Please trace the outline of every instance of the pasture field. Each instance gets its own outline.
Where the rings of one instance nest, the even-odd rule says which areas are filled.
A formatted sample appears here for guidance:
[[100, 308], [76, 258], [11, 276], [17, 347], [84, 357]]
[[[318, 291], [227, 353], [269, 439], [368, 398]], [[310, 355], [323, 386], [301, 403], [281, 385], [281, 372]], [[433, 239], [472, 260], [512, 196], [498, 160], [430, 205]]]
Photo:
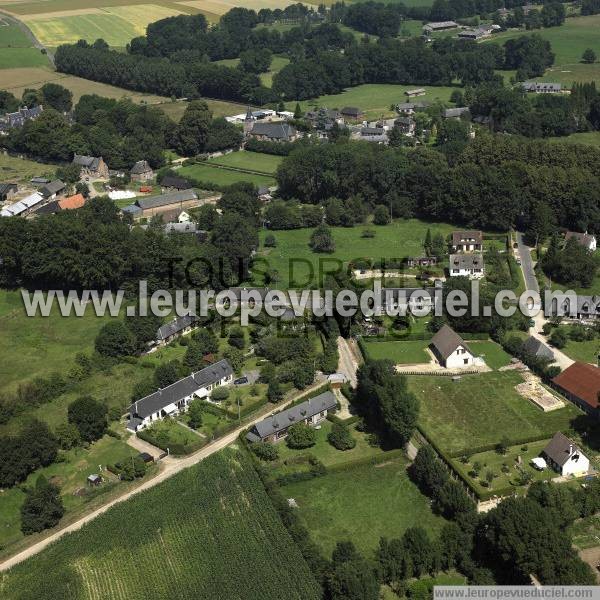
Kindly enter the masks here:
[[592, 48], [598, 53], [599, 49], [598, 32], [600, 28], [600, 15], [582, 16], [567, 18], [564, 24], [558, 27], [545, 28], [529, 32], [523, 30], [502, 32], [492, 36], [491, 41], [502, 44], [507, 40], [524, 35], [537, 34], [549, 41], [556, 56], [554, 65], [548, 69], [543, 77], [537, 79], [541, 81], [554, 81], [569, 85], [575, 82], [590, 81], [600, 79], [600, 63], [585, 65], [580, 62], [583, 52], [588, 48]]
[[18, 26], [11, 24], [4, 20], [0, 16], [0, 69], [15, 69], [29, 67], [45, 66], [49, 64], [48, 58], [38, 49], [33, 47], [30, 40]]
[[425, 340], [413, 341], [414, 340], [403, 341], [369, 342], [367, 338], [362, 342], [367, 351], [368, 358], [374, 360], [389, 359], [395, 364], [420, 364], [430, 362], [431, 358], [426, 351], [429, 341]]
[[210, 163], [236, 168], [249, 170], [274, 175], [279, 165], [282, 161], [284, 157], [280, 156], [253, 152], [242, 151], [232, 152], [222, 156], [210, 159]]
[[[248, 106], [227, 101], [202, 98], [206, 102], [214, 117], [221, 117], [235, 115], [245, 113]], [[172, 102], [165, 98], [163, 98], [159, 108], [172, 119], [177, 122], [181, 119], [187, 106], [187, 102], [177, 101], [179, 102]]]
[[[89, 475], [98, 472], [98, 467], [121, 462], [139, 453], [124, 442], [107, 435], [86, 448], [75, 448], [64, 453], [64, 461], [54, 463], [31, 474], [24, 484], [32, 487], [41, 474], [59, 486], [67, 517], [70, 512], [80, 508], [99, 495], [112, 491], [119, 484], [117, 478], [104, 470], [101, 475], [107, 479], [100, 487], [92, 490], [87, 487], [86, 480]], [[20, 529], [20, 507], [26, 494], [17, 486], [0, 493], [0, 548], [4, 548], [25, 538]], [[89, 490], [86, 494], [74, 493], [82, 488]]]
[[[292, 287], [291, 281], [300, 286], [315, 281], [321, 264], [324, 271], [332, 271], [341, 267], [340, 262], [345, 266], [352, 260], [367, 258], [374, 260], [400, 258], [422, 254], [426, 231], [430, 228], [433, 236], [438, 232], [446, 237], [455, 227], [444, 223], [430, 223], [416, 219], [406, 220], [396, 220], [392, 223], [384, 226], [358, 225], [351, 228], [333, 227], [331, 229], [335, 243], [335, 252], [331, 254], [319, 254], [312, 252], [308, 245], [313, 228], [282, 231], [260, 231], [261, 244], [257, 255], [264, 259], [269, 268], [278, 272], [279, 280], [278, 285]], [[264, 237], [271, 232], [277, 240], [277, 248], [264, 248]], [[363, 238], [362, 233], [367, 228], [375, 230], [375, 238]], [[300, 259], [298, 263], [290, 263], [291, 259]]]
[[182, 167], [177, 173], [183, 177], [191, 177], [202, 182], [207, 182], [221, 186], [227, 186], [240, 181], [249, 182], [259, 186], [273, 186], [275, 182], [274, 178], [268, 176], [224, 169], [206, 164], [195, 164]]
[[[568, 340], [567, 344], [562, 350], [566, 355], [575, 360], [597, 365], [598, 357], [600, 350], [600, 339], [593, 339], [595, 340], [576, 341]], [[568, 334], [568, 327], [565, 327], [565, 330]]]
[[522, 439], [537, 436], [550, 438], [556, 431], [567, 431], [582, 413], [570, 403], [563, 408], [545, 414], [532, 403], [520, 396], [514, 387], [523, 381], [520, 375], [513, 371], [505, 371], [463, 376], [458, 383], [446, 377], [424, 376], [409, 377], [409, 388], [421, 399], [420, 426], [442, 449], [451, 454], [469, 453], [469, 449], [497, 443], [503, 438], [518, 444]]
[[559, 143], [572, 144], [579, 144], [590, 145], [600, 147], [600, 132], [595, 131], [593, 132], [585, 132], [572, 134], [568, 136], [549, 138], [549, 140], [555, 142]]
[[[406, 90], [422, 87], [427, 91], [426, 95], [418, 97], [418, 101], [425, 101], [430, 103], [441, 102], [449, 102], [451, 93], [455, 88], [449, 87], [385, 84], [365, 84], [347, 89], [339, 94], [322, 96], [316, 99], [300, 101], [301, 110], [306, 111], [315, 107], [336, 108], [341, 109], [346, 106], [355, 106], [366, 112], [367, 118], [378, 118], [382, 116], [395, 116], [395, 111], [390, 110], [390, 106], [408, 101], [404, 94]], [[293, 111], [296, 105], [295, 100], [287, 103], [286, 108]]]
[[[51, 177], [56, 170], [56, 166], [19, 158], [0, 153], [0, 180], [10, 182], [16, 182], [26, 184], [35, 176], [46, 176]], [[0, 292], [0, 319], [4, 309], [3, 304], [8, 301], [4, 299], [4, 292]]]
[[0, 89], [9, 91], [17, 97], [21, 97], [26, 88], [32, 88], [36, 89], [49, 82], [57, 83], [71, 90], [75, 104], [83, 94], [97, 94], [105, 97], [118, 99], [125, 98], [130, 98], [133, 102], [151, 104], [166, 103], [165, 106], [177, 105], [181, 103], [172, 103], [170, 99], [162, 96], [140, 93], [97, 82], [55, 72], [49, 68], [36, 68], [18, 68], [6, 70], [0, 70]]
[[63, 373], [72, 366], [72, 362], [77, 352], [88, 352], [92, 350], [96, 334], [107, 319], [98, 317], [87, 311], [85, 317], [62, 317], [55, 306], [49, 318], [38, 316], [30, 318], [25, 314], [20, 292], [0, 291], [0, 381], [3, 389], [12, 389], [19, 383], [57, 371]]
[[82, 600], [97, 598], [128, 600], [152, 597], [169, 598], [210, 598], [217, 588], [221, 598], [237, 598], [243, 586], [244, 597], [256, 599], [287, 598], [291, 600], [315, 600], [320, 597], [319, 588], [300, 552], [283, 526], [247, 456], [233, 449], [226, 449], [187, 469], [157, 486], [115, 506], [80, 530], [66, 536], [39, 554], [12, 569], [2, 579], [2, 593], [6, 600], [28, 597], [41, 600], [63, 598]]
[[311, 537], [321, 548], [328, 557], [338, 540], [352, 540], [360, 551], [370, 557], [377, 547], [380, 537], [401, 537], [407, 528], [417, 525], [423, 526], [431, 535], [436, 535], [446, 520], [433, 514], [427, 499], [410, 479], [406, 471], [407, 464], [404, 459], [398, 459], [377, 465], [366, 465], [332, 473], [306, 481], [283, 486], [282, 491], [287, 498], [293, 498], [297, 501], [299, 514]]

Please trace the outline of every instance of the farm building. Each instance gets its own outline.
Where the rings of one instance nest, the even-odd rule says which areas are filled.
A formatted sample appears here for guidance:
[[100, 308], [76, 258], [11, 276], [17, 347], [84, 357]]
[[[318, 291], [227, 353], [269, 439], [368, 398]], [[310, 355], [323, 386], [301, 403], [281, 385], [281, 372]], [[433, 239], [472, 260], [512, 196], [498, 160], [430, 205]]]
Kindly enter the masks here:
[[102, 157], [94, 157], [75, 154], [74, 156], [73, 163], [81, 167], [80, 177], [84, 178], [103, 179], [109, 179], [109, 169]]
[[41, 193], [45, 200], [54, 200], [65, 190], [66, 186], [62, 181], [58, 180], [54, 180], [39, 189], [40, 194]]
[[559, 83], [537, 82], [529, 81], [521, 84], [524, 91], [531, 93], [543, 94], [562, 93], [562, 85]]
[[454, 253], [467, 252], [480, 252], [483, 248], [483, 235], [481, 231], [473, 230], [468, 231], [454, 231], [452, 234], [452, 250]]
[[421, 96], [426, 94], [426, 90], [423, 88], [414, 88], [416, 89], [407, 90], [403, 93], [409, 98], [411, 98]]
[[294, 142], [299, 136], [297, 130], [291, 125], [285, 122], [258, 122], [252, 124], [252, 128], [247, 131], [247, 135], [253, 138], [261, 141], [280, 142]]
[[577, 476], [581, 476], [587, 474], [590, 464], [588, 459], [574, 443], [574, 442], [560, 432], [557, 432], [541, 453], [550, 466], [562, 476], [566, 476], [570, 475]]
[[190, 403], [194, 398], [209, 399], [212, 391], [220, 386], [230, 384], [233, 380], [233, 370], [229, 362], [224, 359], [217, 362], [143, 398], [133, 403], [130, 407], [130, 419], [127, 425], [128, 429], [135, 432], [143, 429], [151, 424], [168, 416], [173, 416], [186, 411]]
[[2, 183], [0, 186], [0, 202], [8, 201], [13, 199], [15, 195], [18, 190], [18, 187], [16, 183]]
[[455, 119], [459, 119], [463, 117], [470, 117], [470, 111], [469, 107], [454, 107], [456, 108], [451, 108], [443, 110], [442, 116], [445, 120], [450, 118]]
[[430, 257], [424, 256], [426, 257], [408, 257], [405, 262], [405, 263], [408, 268], [423, 267], [429, 267], [437, 265], [437, 257]]
[[441, 22], [431, 22], [427, 24], [423, 27], [423, 33], [427, 34], [439, 31], [443, 31], [451, 29], [454, 29], [458, 27], [458, 23], [454, 21], [443, 21]]
[[168, 193], [168, 192], [188, 190], [192, 187], [189, 181], [185, 179], [180, 177], [170, 176], [165, 176], [161, 182], [161, 186], [163, 193]]
[[568, 399], [588, 414], [600, 419], [599, 397], [600, 391], [600, 369], [587, 363], [579, 362], [575, 362], [557, 376], [552, 381], [552, 386]]
[[362, 127], [358, 133], [358, 139], [369, 142], [387, 144], [388, 140], [387, 133], [383, 127]]
[[71, 210], [80, 208], [85, 205], [85, 197], [81, 194], [76, 194], [76, 195], [64, 198], [58, 201], [59, 208], [62, 210]]
[[471, 279], [478, 279], [484, 277], [484, 264], [483, 255], [478, 253], [472, 253], [470, 254], [452, 254], [449, 258], [449, 273], [451, 277], [458, 277], [462, 276]]
[[335, 410], [337, 403], [335, 396], [330, 390], [315, 397], [267, 418], [253, 426], [247, 434], [246, 439], [251, 442], [274, 442], [286, 437], [289, 427], [297, 423], [303, 423], [314, 426], [323, 421], [327, 416], [328, 412]]
[[357, 120], [364, 116], [364, 111], [357, 107], [348, 106], [341, 108], [340, 114], [344, 117], [354, 120]]
[[154, 176], [154, 172], [146, 160], [136, 162], [130, 171], [130, 175], [131, 181], [136, 182], [143, 183], [152, 180]]
[[38, 192], [36, 192], [9, 206], [3, 208], [0, 213], [0, 216], [4, 217], [19, 216], [24, 216], [30, 212], [35, 207], [41, 204], [44, 200], [43, 196]]
[[124, 212], [132, 214], [134, 219], [147, 218], [158, 214], [162, 214], [175, 209], [181, 211], [185, 208], [191, 208], [199, 205], [199, 200], [197, 194], [191, 189], [177, 192], [172, 192], [156, 196], [138, 198], [134, 204], [123, 208]]
[[406, 114], [411, 115], [418, 111], [423, 110], [427, 108], [428, 104], [424, 102], [403, 102], [405, 103], [400, 103], [395, 106], [397, 112]]
[[587, 233], [587, 231], [583, 233], [571, 231], [567, 231], [565, 235], [565, 242], [569, 241], [570, 239], [574, 239], [583, 246], [589, 251], [592, 252], [596, 251], [597, 247], [597, 241], [595, 235]]
[[469, 347], [455, 331], [447, 325], [444, 325], [433, 337], [430, 344], [430, 348], [442, 366], [448, 368], [462, 368], [468, 366], [472, 366], [475, 358]]
[[527, 340], [524, 342], [523, 349], [526, 353], [536, 358], [545, 359], [550, 361], [554, 361], [554, 355], [551, 349], [539, 339], [532, 336], [529, 336]]
[[156, 335], [156, 340], [157, 344], [162, 345], [168, 344], [170, 342], [174, 339], [192, 330], [194, 325], [195, 317], [191, 315], [185, 315], [185, 316], [177, 318], [170, 322], [158, 328]]
[[499, 25], [481, 25], [483, 26], [475, 27], [470, 29], [466, 29], [458, 33], [458, 37], [462, 39], [466, 39], [477, 40], [484, 39], [492, 35], [495, 30], [500, 29]]

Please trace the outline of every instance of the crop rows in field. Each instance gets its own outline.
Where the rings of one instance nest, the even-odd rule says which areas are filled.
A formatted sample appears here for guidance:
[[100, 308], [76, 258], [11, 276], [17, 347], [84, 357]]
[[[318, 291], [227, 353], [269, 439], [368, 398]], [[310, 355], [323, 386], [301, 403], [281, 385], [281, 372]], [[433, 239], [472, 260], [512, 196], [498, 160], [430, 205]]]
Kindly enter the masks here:
[[280, 521], [247, 457], [238, 451], [227, 449], [184, 471], [149, 491], [115, 507], [77, 532], [67, 536], [41, 553], [12, 569], [0, 582], [0, 596], [7, 599], [30, 597], [57, 600], [132, 600], [152, 598], [238, 598], [264, 600], [279, 598], [304, 600], [319, 597], [319, 589], [300, 553]]

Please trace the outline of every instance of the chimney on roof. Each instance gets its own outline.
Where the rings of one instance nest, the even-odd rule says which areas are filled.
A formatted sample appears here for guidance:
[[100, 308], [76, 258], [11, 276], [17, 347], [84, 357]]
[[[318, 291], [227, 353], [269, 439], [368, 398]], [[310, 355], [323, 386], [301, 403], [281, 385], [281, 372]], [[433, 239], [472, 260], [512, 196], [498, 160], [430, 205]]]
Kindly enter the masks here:
[[570, 457], [573, 453], [573, 446], [571, 443], [569, 446], [569, 455]]

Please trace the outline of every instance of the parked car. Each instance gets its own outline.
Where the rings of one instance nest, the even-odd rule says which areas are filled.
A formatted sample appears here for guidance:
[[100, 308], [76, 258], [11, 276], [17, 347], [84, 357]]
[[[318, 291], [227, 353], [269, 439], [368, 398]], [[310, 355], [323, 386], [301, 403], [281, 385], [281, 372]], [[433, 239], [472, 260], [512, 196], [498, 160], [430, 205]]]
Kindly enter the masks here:
[[233, 381], [234, 385], [239, 385], [246, 384], [249, 382], [248, 377], [243, 376]]

